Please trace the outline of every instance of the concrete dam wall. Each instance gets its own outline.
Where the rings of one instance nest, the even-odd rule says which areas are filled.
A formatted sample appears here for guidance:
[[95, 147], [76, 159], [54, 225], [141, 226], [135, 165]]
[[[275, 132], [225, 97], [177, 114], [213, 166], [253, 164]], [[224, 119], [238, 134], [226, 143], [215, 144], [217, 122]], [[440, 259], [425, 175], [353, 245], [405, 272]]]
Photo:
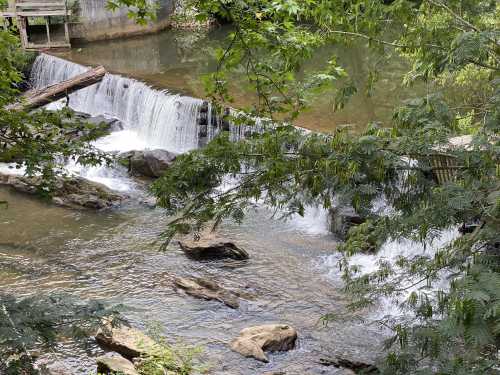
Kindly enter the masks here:
[[106, 9], [107, 0], [79, 0], [78, 4], [77, 21], [70, 23], [70, 34], [72, 39], [83, 41], [91, 41], [116, 38], [157, 32], [169, 26], [169, 17], [173, 13], [175, 6], [175, 0], [158, 0], [157, 19], [153, 22], [149, 22], [148, 25], [138, 25], [135, 20], [128, 17], [128, 9], [122, 8], [115, 11], [110, 11]]

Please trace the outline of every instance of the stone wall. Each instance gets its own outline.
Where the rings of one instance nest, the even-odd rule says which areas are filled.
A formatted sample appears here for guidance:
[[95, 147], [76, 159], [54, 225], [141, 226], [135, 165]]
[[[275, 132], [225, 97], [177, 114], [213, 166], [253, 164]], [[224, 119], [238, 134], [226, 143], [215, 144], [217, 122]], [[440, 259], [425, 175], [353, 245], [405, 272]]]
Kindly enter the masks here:
[[70, 34], [72, 39], [78, 41], [91, 41], [116, 38], [157, 32], [169, 26], [169, 16], [173, 13], [175, 0], [158, 0], [160, 7], [157, 12], [157, 18], [155, 22], [150, 22], [147, 26], [139, 25], [132, 19], [127, 16], [128, 9], [119, 9], [112, 12], [106, 9], [107, 0], [79, 0], [77, 19], [75, 22], [70, 23]]

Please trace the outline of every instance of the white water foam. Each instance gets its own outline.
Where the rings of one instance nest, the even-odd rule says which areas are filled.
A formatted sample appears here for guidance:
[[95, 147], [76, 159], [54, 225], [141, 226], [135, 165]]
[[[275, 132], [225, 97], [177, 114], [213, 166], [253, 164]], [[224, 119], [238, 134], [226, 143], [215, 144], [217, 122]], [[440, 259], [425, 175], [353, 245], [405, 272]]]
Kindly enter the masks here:
[[305, 208], [304, 217], [297, 214], [291, 216], [288, 222], [290, 229], [312, 235], [326, 235], [331, 234], [329, 227], [329, 215], [328, 210], [320, 207], [314, 207], [310, 206]]
[[[83, 166], [72, 161], [66, 167], [72, 173], [83, 177], [95, 182], [101, 183], [114, 190], [122, 192], [130, 191], [135, 189], [136, 185], [133, 180], [129, 177], [127, 172], [122, 168], [103, 166]], [[147, 148], [147, 143], [140, 138], [137, 133], [131, 130], [124, 130], [115, 132], [107, 136], [101, 138], [94, 142], [95, 147], [106, 152], [124, 152], [134, 150], [143, 150]]]
[[[441, 236], [433, 241], [425, 244], [420, 243], [409, 240], [393, 241], [387, 241], [376, 254], [356, 254], [350, 258], [351, 265], [359, 266], [361, 275], [368, 274], [376, 271], [379, 267], [380, 261], [389, 262], [393, 267], [400, 256], [409, 258], [421, 255], [432, 258], [436, 253], [440, 249], [456, 239], [459, 235], [458, 229], [450, 229], [442, 232]], [[396, 301], [389, 298], [381, 298], [377, 305], [377, 309], [372, 312], [370, 317], [374, 319], [380, 319], [388, 315], [395, 316], [400, 316], [405, 313], [399, 309], [398, 303], [407, 298], [410, 294], [418, 289], [421, 285], [410, 287], [411, 280], [408, 280], [409, 285], [401, 285], [408, 288]], [[336, 282], [340, 282], [340, 277], [339, 262], [341, 255], [338, 253], [321, 258], [318, 267], [322, 270], [327, 272], [327, 277]], [[442, 274], [440, 279], [434, 283], [434, 287], [443, 290], [448, 288], [449, 282], [446, 277], [446, 274]]]
[[[194, 149], [198, 147], [198, 132], [197, 119], [202, 100], [170, 93], [153, 89], [140, 81], [114, 74], [106, 74], [101, 82], [76, 92], [69, 96], [69, 106], [75, 110], [93, 115], [103, 115], [120, 119], [128, 130], [133, 130], [137, 132], [137, 137], [146, 143], [149, 148], [160, 148], [180, 153]], [[35, 61], [31, 74], [31, 83], [36, 88], [41, 88], [73, 77], [86, 71], [87, 67], [47, 54], [40, 54]], [[53, 106], [61, 106], [60, 103]]]

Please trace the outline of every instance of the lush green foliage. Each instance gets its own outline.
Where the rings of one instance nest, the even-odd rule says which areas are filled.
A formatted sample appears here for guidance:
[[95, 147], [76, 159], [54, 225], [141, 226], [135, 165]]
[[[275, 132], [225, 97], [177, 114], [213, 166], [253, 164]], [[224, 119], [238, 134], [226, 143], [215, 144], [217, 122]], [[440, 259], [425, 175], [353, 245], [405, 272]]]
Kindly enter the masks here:
[[[73, 113], [68, 109], [58, 112], [52, 112], [41, 110], [30, 112], [9, 109], [9, 105], [17, 101], [20, 92], [19, 88], [24, 78], [22, 72], [31, 57], [20, 49], [18, 39], [8, 31], [0, 30], [0, 162], [13, 162], [17, 168], [24, 168], [27, 175], [42, 175], [44, 183], [40, 188], [40, 193], [49, 194], [55, 176], [64, 173], [63, 166], [71, 158], [82, 164], [94, 164], [106, 161], [107, 157], [92, 147], [91, 142], [103, 133], [98, 126], [80, 122], [74, 118]], [[30, 350], [40, 347], [50, 347], [59, 338], [82, 333], [109, 311], [97, 303], [84, 304], [74, 302], [68, 297], [63, 298], [55, 297], [18, 299], [10, 295], [0, 295], [0, 372], [10, 374], [35, 373]]]
[[[393, 329], [394, 336], [387, 344], [387, 357], [381, 369], [390, 374], [481, 374], [498, 372], [498, 350], [500, 346], [500, 265], [498, 248], [500, 241], [500, 161], [498, 137], [500, 129], [500, 48], [498, 24], [500, 9], [498, 2], [487, 0], [355, 1], [335, 0], [192, 0], [201, 20], [214, 16], [232, 22], [235, 30], [228, 38], [227, 48], [218, 52], [219, 68], [207, 81], [208, 94], [221, 104], [232, 101], [227, 79], [232, 72], [244, 72], [260, 99], [253, 108], [244, 108], [249, 117], [242, 116], [236, 121], [249, 122], [254, 115], [291, 121], [307, 105], [310, 95], [320, 93], [322, 87], [335, 85], [337, 89], [336, 108], [340, 108], [359, 87], [355, 87], [333, 55], [323, 70], [303, 77], [300, 66], [322, 44], [364, 42], [389, 58], [397, 53], [408, 61], [410, 67], [402, 83], [409, 85], [421, 80], [426, 84], [428, 96], [407, 103], [396, 109], [393, 124], [370, 124], [363, 134], [350, 135], [347, 130], [337, 130], [329, 135], [306, 134], [290, 126], [276, 126], [267, 132], [233, 144], [223, 135], [201, 150], [184, 155], [153, 187], [162, 205], [177, 216], [165, 234], [168, 241], [176, 232], [200, 231], [207, 224], [216, 225], [226, 218], [242, 221], [246, 211], [258, 202], [274, 207], [285, 215], [303, 212], [310, 203], [328, 208], [335, 204], [350, 204], [368, 219], [367, 223], [351, 230], [347, 240], [340, 248], [344, 255], [341, 265], [346, 287], [353, 298], [353, 309], [375, 304], [380, 296], [405, 297], [399, 306], [406, 312], [398, 319], [384, 318], [381, 323]], [[377, 272], [364, 274], [348, 261], [352, 254], [391, 239], [409, 239], [426, 244], [464, 223], [476, 224], [473, 231], [457, 238], [433, 253], [402, 257], [394, 264], [382, 261]], [[452, 178], [440, 185], [433, 177], [442, 169], [432, 161], [442, 156], [451, 161]], [[451, 148], [447, 139], [462, 134], [473, 134], [472, 142]], [[373, 71], [367, 75], [366, 90], [376, 84], [378, 73]], [[375, 208], [382, 200], [390, 209], [381, 212]], [[232, 179], [229, 187], [220, 187], [229, 175]], [[449, 279], [445, 287], [441, 281], [445, 275]]]
[[142, 358], [138, 367], [139, 373], [143, 375], [161, 375], [168, 373], [179, 375], [189, 375], [194, 373], [198, 374], [205, 373], [206, 367], [198, 364], [198, 358], [202, 351], [199, 347], [183, 346], [173, 346], [168, 343], [166, 339], [161, 333], [161, 326], [154, 325], [149, 328], [148, 333], [155, 341], [159, 345], [153, 354]]
[[18, 100], [19, 91], [18, 87], [24, 78], [22, 72], [29, 58], [19, 47], [19, 43], [16, 37], [8, 31], [2, 30], [0, 36], [0, 162], [15, 162], [18, 168], [24, 167], [28, 175], [40, 174], [44, 177], [45, 185], [41, 186], [43, 192], [49, 192], [54, 175], [63, 173], [63, 167], [70, 158], [82, 164], [93, 165], [107, 161], [107, 157], [92, 146], [91, 142], [103, 134], [102, 130], [99, 126], [78, 121], [69, 109], [57, 112], [40, 110], [30, 112], [22, 111], [16, 111], [9, 109], [9, 105]]
[[5, 375], [30, 374], [39, 374], [33, 366], [34, 352], [47, 349], [53, 347], [58, 340], [72, 338], [79, 338], [78, 342], [84, 345], [88, 342], [87, 338], [96, 331], [102, 323], [103, 317], [109, 319], [117, 313], [116, 309], [111, 309], [98, 302], [92, 301], [88, 302], [78, 301], [67, 295], [55, 295], [44, 297], [28, 297], [19, 299], [7, 294], [0, 294], [0, 371]]

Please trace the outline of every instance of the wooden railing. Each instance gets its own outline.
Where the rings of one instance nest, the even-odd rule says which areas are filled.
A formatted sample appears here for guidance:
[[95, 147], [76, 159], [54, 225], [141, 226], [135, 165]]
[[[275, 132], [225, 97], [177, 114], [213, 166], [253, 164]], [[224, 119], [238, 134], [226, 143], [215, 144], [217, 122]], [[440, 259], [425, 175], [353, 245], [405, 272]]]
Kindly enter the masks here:
[[62, 16], [69, 15], [70, 12], [67, 8], [66, 0], [9, 0], [7, 8], [2, 10], [1, 15], [6, 16], [22, 16], [26, 17], [49, 16]]
[[56, 0], [31, 0], [23, 1], [17, 0], [15, 4], [16, 10], [17, 15], [22, 16], [51, 16], [66, 15], [68, 14], [66, 5], [66, 1]]

